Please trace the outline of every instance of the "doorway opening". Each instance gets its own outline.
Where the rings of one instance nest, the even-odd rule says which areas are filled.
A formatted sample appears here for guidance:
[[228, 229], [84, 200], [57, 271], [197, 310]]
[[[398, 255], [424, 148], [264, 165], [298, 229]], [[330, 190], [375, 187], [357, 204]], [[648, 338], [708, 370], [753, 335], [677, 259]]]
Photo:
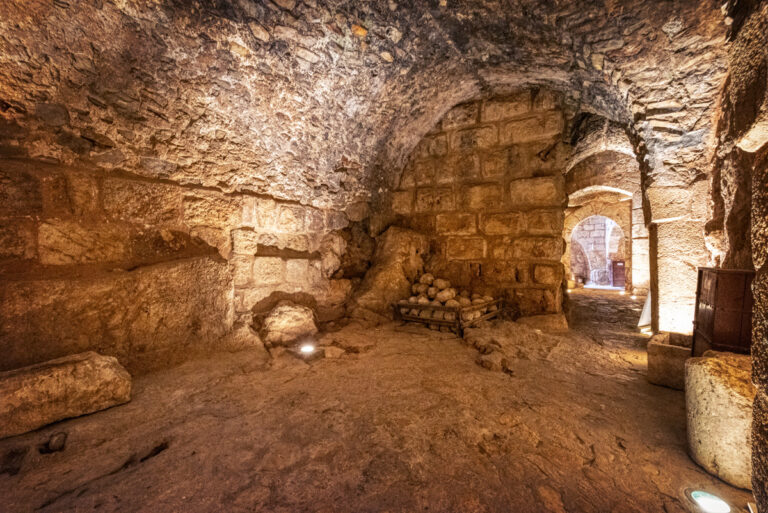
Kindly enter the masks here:
[[620, 226], [610, 218], [599, 215], [593, 215], [580, 222], [573, 230], [571, 236], [571, 251], [570, 260], [571, 279], [578, 285], [590, 288], [624, 290], [627, 283], [626, 269], [627, 265], [627, 249], [626, 238]]

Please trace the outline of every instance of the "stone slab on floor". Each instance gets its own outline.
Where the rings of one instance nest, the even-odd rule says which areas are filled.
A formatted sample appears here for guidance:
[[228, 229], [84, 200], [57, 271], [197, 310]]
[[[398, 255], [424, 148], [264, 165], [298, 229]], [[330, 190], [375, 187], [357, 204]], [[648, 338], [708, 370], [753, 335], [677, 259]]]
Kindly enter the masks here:
[[60, 420], [90, 413], [128, 402], [131, 397], [131, 376], [118, 362], [116, 358], [102, 355], [89, 351], [6, 372], [0, 373], [0, 439], [21, 434]]
[[708, 351], [703, 356], [688, 359], [685, 365], [685, 384], [688, 443], [691, 457], [706, 470], [724, 481], [740, 488], [751, 489], [751, 437], [752, 409], [756, 390], [751, 381], [751, 361], [748, 355]]

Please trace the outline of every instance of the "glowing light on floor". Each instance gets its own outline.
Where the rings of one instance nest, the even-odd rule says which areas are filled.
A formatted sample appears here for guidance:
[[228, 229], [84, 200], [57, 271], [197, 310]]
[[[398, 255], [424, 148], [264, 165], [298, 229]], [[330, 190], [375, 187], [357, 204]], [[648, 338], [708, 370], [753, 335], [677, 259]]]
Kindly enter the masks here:
[[623, 290], [618, 293], [623, 296], [627, 293]]
[[569, 295], [572, 291], [572, 289], [567, 289], [566, 293], [567, 292]]
[[637, 296], [636, 295], [632, 295], [629, 297], [633, 300], [637, 299]]
[[707, 492], [699, 490], [695, 490], [690, 493], [691, 498], [699, 507], [704, 513], [728, 513], [731, 511], [731, 507], [723, 500], [716, 496]]
[[299, 349], [302, 354], [310, 354], [314, 352], [316, 347], [312, 344], [306, 343], [301, 345]]

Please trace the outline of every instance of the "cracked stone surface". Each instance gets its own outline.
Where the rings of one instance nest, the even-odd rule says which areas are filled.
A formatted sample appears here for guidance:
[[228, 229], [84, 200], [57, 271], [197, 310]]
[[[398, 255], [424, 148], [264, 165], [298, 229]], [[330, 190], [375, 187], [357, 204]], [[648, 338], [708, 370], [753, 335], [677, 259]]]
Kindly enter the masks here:
[[[504, 320], [477, 331], [512, 345], [506, 334], [521, 331], [517, 353], [505, 355], [513, 372], [492, 372], [474, 363], [479, 352], [451, 335], [393, 323], [368, 331], [352, 325], [321, 340], [343, 350], [349, 337], [364, 337], [374, 343], [335, 358], [303, 362], [286, 354], [269, 363], [248, 352], [222, 355], [137, 378], [132, 403], [0, 442], [0, 508], [4, 511], [215, 511], [344, 511], [583, 512], [685, 512], [681, 491], [688, 486], [704, 487], [742, 507], [748, 494], [724, 484], [697, 467], [686, 454], [684, 393], [648, 384], [644, 379], [643, 338], [631, 332], [642, 301], [601, 293], [580, 292], [571, 295], [575, 328], [566, 336], [541, 335]], [[58, 431], [68, 434], [65, 450], [42, 454], [39, 449]]]

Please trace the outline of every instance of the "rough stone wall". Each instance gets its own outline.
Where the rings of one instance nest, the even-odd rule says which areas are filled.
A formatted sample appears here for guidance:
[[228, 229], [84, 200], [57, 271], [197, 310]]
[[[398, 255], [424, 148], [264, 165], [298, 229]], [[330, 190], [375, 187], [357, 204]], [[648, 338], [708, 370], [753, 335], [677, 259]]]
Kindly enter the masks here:
[[561, 236], [565, 199], [563, 171], [565, 147], [560, 141], [563, 123], [558, 97], [546, 90], [525, 90], [511, 96], [461, 104], [450, 110], [416, 148], [402, 174], [398, 190], [393, 193], [391, 207], [402, 223], [431, 236], [433, 253], [428, 269], [458, 285], [496, 293], [504, 291], [524, 314], [556, 312], [561, 308], [562, 267], [559, 262], [563, 249]]
[[[0, 369], [4, 370], [90, 349], [119, 357], [132, 370], [148, 368], [192, 350], [209, 348], [232, 327], [232, 283], [226, 262], [213, 247], [197, 236], [192, 205], [207, 198], [207, 190], [182, 190], [176, 186], [118, 176], [104, 176], [49, 164], [0, 160], [0, 241], [0, 352]], [[217, 238], [206, 232], [201, 234], [212, 242]]]
[[[715, 208], [708, 226], [712, 231], [720, 231], [717, 249], [720, 263], [723, 267], [754, 267], [756, 274], [752, 289], [754, 301], [752, 327], [752, 379], [757, 388], [754, 404], [752, 432], [752, 485], [759, 511], [768, 510], [768, 132], [762, 131], [761, 126], [765, 119], [768, 96], [768, 3], [757, 3], [752, 13], [738, 8], [735, 14], [742, 19], [730, 50], [728, 75], [720, 100], [720, 116], [717, 126], [719, 144], [714, 167], [713, 179], [716, 186], [713, 190]], [[751, 217], [744, 216], [745, 212], [751, 210]]]

